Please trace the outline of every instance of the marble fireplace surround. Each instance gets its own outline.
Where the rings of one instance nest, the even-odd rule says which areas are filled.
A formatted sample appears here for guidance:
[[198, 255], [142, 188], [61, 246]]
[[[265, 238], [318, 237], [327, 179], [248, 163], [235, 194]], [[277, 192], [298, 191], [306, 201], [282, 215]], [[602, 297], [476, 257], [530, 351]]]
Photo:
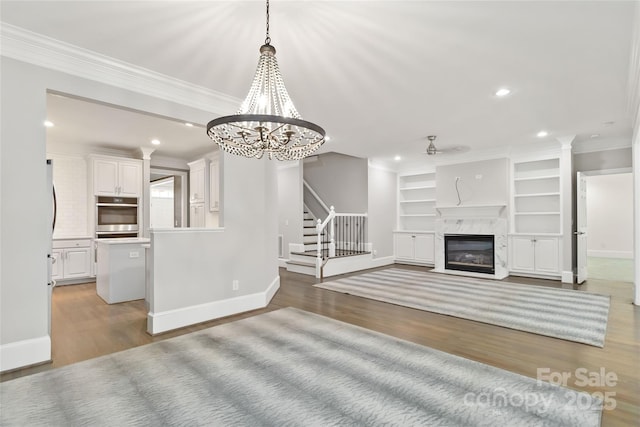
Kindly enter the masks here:
[[[508, 276], [507, 258], [508, 254], [507, 242], [508, 226], [506, 214], [506, 203], [496, 205], [476, 205], [444, 206], [436, 207], [438, 214], [435, 223], [435, 272], [476, 277], [502, 279]], [[494, 248], [495, 274], [477, 273], [445, 269], [444, 248], [444, 234], [494, 235]]]

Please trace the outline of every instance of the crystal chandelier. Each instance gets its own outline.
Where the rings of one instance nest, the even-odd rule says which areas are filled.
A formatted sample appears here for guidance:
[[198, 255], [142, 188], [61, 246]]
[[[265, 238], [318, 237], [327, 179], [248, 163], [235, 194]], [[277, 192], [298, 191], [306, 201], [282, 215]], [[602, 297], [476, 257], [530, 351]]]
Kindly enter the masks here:
[[269, 30], [269, 0], [266, 0], [266, 33], [265, 44], [260, 47], [260, 57], [254, 79], [248, 94], [235, 115], [221, 117], [208, 122], [207, 131], [210, 138], [218, 144], [220, 148], [232, 154], [261, 159], [266, 153], [270, 159], [287, 160], [297, 160], [309, 156], [323, 144], [325, 136], [325, 130], [313, 123], [303, 120], [295, 108], [284, 85], [275, 56], [276, 50], [270, 43]]

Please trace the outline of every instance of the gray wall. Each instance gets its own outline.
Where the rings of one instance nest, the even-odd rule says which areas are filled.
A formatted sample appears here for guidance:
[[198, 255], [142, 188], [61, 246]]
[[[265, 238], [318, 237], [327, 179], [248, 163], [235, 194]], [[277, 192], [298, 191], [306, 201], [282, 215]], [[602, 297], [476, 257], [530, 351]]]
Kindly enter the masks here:
[[436, 166], [436, 193], [437, 205], [446, 206], [454, 206], [458, 204], [458, 198], [455, 185], [456, 177], [459, 177], [458, 186], [462, 205], [503, 204], [507, 204], [509, 191], [508, 168], [508, 159], [502, 158], [461, 164]]
[[279, 232], [283, 237], [283, 258], [288, 258], [289, 246], [290, 243], [302, 243], [303, 225], [302, 176], [302, 162], [298, 161], [293, 164], [281, 165], [277, 172], [278, 188], [278, 222]]
[[397, 173], [369, 166], [368, 215], [368, 241], [373, 244], [373, 250], [376, 251], [375, 258], [390, 257], [394, 255], [393, 235], [392, 232], [396, 227], [397, 193]]
[[325, 153], [317, 156], [317, 161], [305, 161], [303, 165], [303, 176], [307, 182], [327, 205], [335, 207], [336, 212], [349, 213], [365, 213], [368, 208], [367, 198], [368, 194], [368, 160], [336, 153]]
[[[15, 352], [20, 348], [29, 349], [32, 342], [45, 342], [48, 338], [47, 258], [50, 242], [50, 225], [44, 212], [51, 210], [46, 184], [45, 149], [46, 132], [42, 123], [46, 115], [46, 93], [48, 89], [191, 122], [204, 123], [221, 112], [205, 111], [133, 92], [3, 57], [0, 66], [1, 99], [0, 192], [2, 198], [0, 232], [1, 266], [0, 277], [0, 351]], [[247, 272], [247, 262], [238, 262], [230, 266], [229, 276], [244, 280], [248, 286], [242, 288], [242, 293], [264, 290], [278, 273], [276, 253], [277, 209], [271, 197], [275, 198], [276, 184], [265, 167], [257, 168], [255, 162], [247, 160], [232, 163], [234, 171], [223, 171], [237, 181], [234, 188], [254, 188], [258, 182], [268, 200], [251, 201], [242, 194], [230, 195], [224, 192], [225, 201], [233, 199], [226, 214], [230, 218], [237, 214], [238, 222], [229, 222], [229, 239], [240, 242], [257, 242], [257, 248], [246, 258], [252, 260], [251, 273]], [[29, 358], [31, 363], [48, 360], [48, 354], [44, 351]], [[208, 262], [207, 254], [196, 254], [204, 262]], [[259, 278], [265, 283], [255, 283], [254, 278]]]
[[632, 168], [632, 154], [631, 147], [627, 148], [586, 153], [580, 153], [574, 154], [573, 159], [574, 171], [595, 171], [628, 168]]

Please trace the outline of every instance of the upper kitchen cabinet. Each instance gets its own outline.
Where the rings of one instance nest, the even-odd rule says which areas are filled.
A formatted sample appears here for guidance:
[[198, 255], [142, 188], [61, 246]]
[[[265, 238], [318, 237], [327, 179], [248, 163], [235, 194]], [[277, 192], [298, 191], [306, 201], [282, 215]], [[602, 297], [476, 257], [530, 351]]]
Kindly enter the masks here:
[[190, 203], [203, 203], [205, 202], [208, 159], [200, 159], [193, 162], [188, 163], [190, 168], [189, 185]]
[[142, 190], [142, 163], [140, 160], [111, 157], [97, 156], [90, 156], [91, 161], [94, 195], [97, 196], [140, 197]]

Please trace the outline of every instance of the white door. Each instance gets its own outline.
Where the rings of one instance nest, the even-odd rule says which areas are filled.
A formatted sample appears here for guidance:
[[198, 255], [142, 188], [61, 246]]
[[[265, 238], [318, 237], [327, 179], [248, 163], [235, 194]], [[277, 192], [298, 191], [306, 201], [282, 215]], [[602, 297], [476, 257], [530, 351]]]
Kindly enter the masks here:
[[64, 278], [85, 277], [90, 275], [90, 248], [75, 248], [73, 249], [66, 249], [64, 255]]
[[408, 234], [395, 234], [395, 257], [400, 259], [414, 260], [414, 242], [415, 236]]
[[536, 272], [544, 273], [557, 274], [560, 272], [560, 265], [559, 258], [560, 254], [559, 249], [559, 239], [555, 237], [535, 237], [535, 268]]
[[51, 279], [55, 280], [59, 280], [63, 278], [62, 255], [62, 250], [52, 250], [51, 259]]
[[110, 160], [94, 160], [94, 195], [115, 196], [117, 192], [118, 180], [118, 162]]
[[525, 236], [515, 236], [511, 238], [510, 253], [510, 259], [511, 269], [515, 271], [532, 272], [535, 270], [535, 243], [533, 237]]
[[142, 172], [142, 166], [138, 163], [129, 163], [121, 162], [119, 165], [118, 175], [119, 181], [118, 195], [128, 197], [139, 197], [141, 192]]
[[585, 175], [578, 171], [577, 176], [577, 216], [576, 220], [577, 224], [576, 230], [577, 240], [576, 244], [577, 258], [577, 283], [583, 283], [588, 278], [587, 259], [587, 185]]
[[414, 242], [414, 256], [416, 261], [431, 263], [435, 262], [434, 261], [434, 235], [430, 234], [423, 235], [416, 235]]

